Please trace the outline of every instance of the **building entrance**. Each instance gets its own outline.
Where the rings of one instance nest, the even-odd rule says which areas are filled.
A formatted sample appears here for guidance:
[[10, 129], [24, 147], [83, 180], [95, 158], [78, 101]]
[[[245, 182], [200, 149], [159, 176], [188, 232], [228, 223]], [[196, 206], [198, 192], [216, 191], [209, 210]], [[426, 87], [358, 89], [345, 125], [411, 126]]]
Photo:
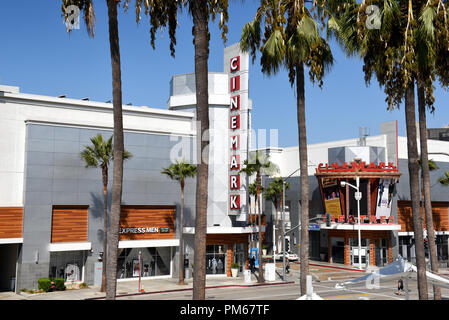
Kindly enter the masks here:
[[344, 258], [344, 250], [345, 252], [344, 243], [344, 238], [331, 238], [331, 262], [334, 263], [340, 263], [344, 264], [345, 263]]
[[[350, 259], [351, 265], [358, 266], [359, 266], [359, 249], [358, 238], [351, 238], [349, 239], [350, 251]], [[366, 267], [370, 263], [369, 250], [369, 239], [366, 239], [362, 238], [361, 240], [360, 255], [361, 261], [361, 265], [362, 267]]]
[[0, 291], [14, 291], [15, 287], [16, 279], [16, 268], [17, 260], [20, 244], [1, 244], [0, 247]]
[[379, 267], [386, 265], [388, 262], [388, 250], [387, 239], [382, 238], [384, 239], [376, 239], [375, 242], [375, 260], [376, 266], [381, 266]]

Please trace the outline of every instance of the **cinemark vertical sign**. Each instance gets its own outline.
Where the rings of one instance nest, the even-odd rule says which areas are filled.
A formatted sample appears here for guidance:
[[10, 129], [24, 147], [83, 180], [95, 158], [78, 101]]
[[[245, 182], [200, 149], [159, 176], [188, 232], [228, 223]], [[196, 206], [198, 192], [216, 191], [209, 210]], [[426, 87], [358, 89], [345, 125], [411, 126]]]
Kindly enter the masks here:
[[235, 56], [230, 59], [229, 70], [230, 77], [229, 78], [230, 98], [229, 121], [231, 153], [230, 166], [230, 176], [229, 183], [230, 193], [229, 208], [231, 211], [236, 210], [240, 210], [241, 205], [240, 202], [240, 176], [239, 172], [240, 168], [240, 134], [239, 134], [241, 122], [240, 121], [240, 93], [239, 95], [240, 87], [240, 56]]
[[246, 175], [238, 173], [247, 157], [249, 121], [248, 75], [249, 59], [248, 53], [242, 53], [239, 48], [239, 42], [224, 49], [224, 71], [228, 74], [229, 100], [228, 124], [229, 138], [228, 144], [229, 148], [228, 183], [228, 214], [240, 216], [243, 213], [247, 213], [247, 198]]

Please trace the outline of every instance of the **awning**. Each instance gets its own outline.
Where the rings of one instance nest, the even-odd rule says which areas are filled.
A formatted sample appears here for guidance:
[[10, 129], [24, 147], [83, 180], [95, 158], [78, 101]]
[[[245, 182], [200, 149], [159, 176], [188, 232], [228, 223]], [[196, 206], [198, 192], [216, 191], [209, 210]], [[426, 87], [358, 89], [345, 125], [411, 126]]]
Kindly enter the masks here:
[[23, 243], [23, 238], [0, 238], [0, 245], [3, 244], [16, 244]]
[[[361, 223], [360, 226], [360, 230], [373, 231], [394, 231], [401, 230], [401, 225], [399, 224], [375, 224]], [[329, 227], [327, 227], [326, 224], [320, 224], [320, 229], [337, 230], [359, 230], [359, 226], [357, 223], [353, 224], [344, 223], [334, 223]]]
[[49, 251], [52, 252], [70, 251], [74, 251], [91, 250], [92, 246], [91, 247], [91, 242], [61, 242], [59, 243], [50, 243], [49, 246]]
[[[206, 233], [209, 234], [235, 234], [254, 233], [258, 232], [258, 227], [256, 226], [254, 227], [207, 227]], [[184, 234], [195, 234], [195, 227], [184, 227], [183, 230]], [[261, 232], [265, 232], [265, 226], [262, 226]]]
[[123, 240], [119, 241], [119, 243], [118, 247], [121, 248], [136, 248], [157, 247], [172, 247], [179, 246], [179, 239], [154, 239], [152, 240]]

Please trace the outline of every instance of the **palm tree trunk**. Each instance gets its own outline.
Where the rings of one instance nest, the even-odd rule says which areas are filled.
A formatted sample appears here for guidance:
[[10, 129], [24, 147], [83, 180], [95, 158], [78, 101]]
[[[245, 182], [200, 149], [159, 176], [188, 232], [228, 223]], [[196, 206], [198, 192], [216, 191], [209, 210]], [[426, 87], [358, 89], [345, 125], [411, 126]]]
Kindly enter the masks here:
[[[422, 177], [422, 186], [424, 198], [424, 203], [426, 222], [430, 257], [431, 269], [434, 273], [438, 273], [438, 265], [435, 241], [435, 233], [432, 214], [431, 196], [430, 189], [430, 172], [428, 160], [427, 132], [426, 123], [426, 117], [425, 94], [424, 88], [422, 85], [421, 81], [417, 81], [418, 93], [419, 126], [420, 132], [421, 163]], [[441, 300], [441, 289], [437, 286], [433, 286], [434, 298], [436, 300]]]
[[301, 295], [306, 294], [306, 277], [309, 273], [309, 233], [308, 229], [309, 221], [309, 201], [308, 178], [308, 167], [307, 144], [306, 128], [305, 109], [305, 95], [304, 72], [304, 66], [302, 62], [296, 67], [297, 103], [297, 117], [298, 125], [299, 147], [299, 155], [301, 183], [301, 193], [300, 197], [301, 201], [301, 236], [300, 259], [301, 263], [300, 268], [300, 285]]
[[108, 242], [108, 255], [106, 293], [106, 300], [115, 300], [116, 292], [118, 243], [119, 239], [119, 228], [121, 208], [122, 187], [123, 179], [123, 159], [124, 145], [123, 128], [122, 105], [121, 78], [119, 41], [118, 30], [117, 8], [118, 0], [107, 0], [109, 27], [109, 33], [112, 73], [113, 101], [113, 111], [114, 127], [113, 132], [114, 136], [113, 153], [114, 157], [113, 164], [113, 177], [112, 192], [111, 211], [110, 228]]
[[107, 205], [107, 195], [108, 173], [108, 169], [106, 166], [102, 168], [103, 181], [104, 191], [103, 189], [104, 205], [104, 230], [103, 235], [104, 233], [103, 242], [102, 273], [102, 280], [100, 292], [105, 292], [106, 290], [106, 277], [107, 255], [107, 238], [108, 234], [107, 229], [108, 224]]
[[414, 88], [414, 82], [412, 81], [407, 87], [405, 95], [405, 110], [407, 138], [408, 162], [409, 173], [410, 195], [412, 206], [412, 215], [414, 231], [415, 247], [417, 266], [418, 288], [419, 300], [428, 300], [427, 288], [426, 271], [422, 219], [419, 210], [419, 172], [418, 157], [415, 115]]
[[262, 253], [262, 230], [261, 232], [262, 226], [262, 218], [260, 201], [261, 179], [260, 170], [259, 172], [258, 170], [256, 180], [257, 178], [257, 198], [258, 206], [259, 226], [258, 230], [259, 244], [259, 274], [258, 281], [259, 283], [263, 283], [265, 281], [264, 276], [263, 260]]
[[184, 257], [183, 236], [183, 226], [184, 206], [184, 181], [181, 181], [181, 203], [180, 224], [180, 234], [179, 255], [179, 280], [178, 284], [180, 285], [184, 285], [184, 264], [183, 266], [184, 261]]
[[274, 229], [274, 233], [273, 237], [275, 237], [274, 242], [276, 245], [276, 249], [275, 253], [278, 253], [279, 251], [279, 223], [278, 208], [276, 201], [277, 203], [276, 199], [274, 202], [273, 200], [274, 210], [276, 211], [276, 215], [274, 223], [275, 227]]
[[206, 270], [206, 254], [205, 256], [206, 247], [208, 180], [208, 162], [209, 120], [208, 91], [208, 59], [209, 51], [208, 28], [208, 11], [207, 2], [198, 0], [190, 0], [190, 7], [193, 19], [194, 28], [195, 66], [196, 102], [196, 113], [197, 119], [200, 123], [201, 130], [197, 136], [198, 146], [198, 169], [196, 191], [196, 208], [195, 231], [194, 246], [195, 250], [194, 261], [193, 300], [205, 300]]

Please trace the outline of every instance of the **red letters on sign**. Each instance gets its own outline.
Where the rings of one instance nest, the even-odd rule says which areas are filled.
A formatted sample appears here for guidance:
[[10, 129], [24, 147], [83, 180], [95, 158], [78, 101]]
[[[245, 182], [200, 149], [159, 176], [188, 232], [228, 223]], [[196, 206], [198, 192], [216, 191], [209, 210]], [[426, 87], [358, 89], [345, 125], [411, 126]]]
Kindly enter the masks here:
[[240, 90], [240, 75], [233, 77], [230, 80], [230, 90], [231, 92]]
[[240, 195], [230, 195], [230, 209], [232, 210], [236, 210], [240, 209]]
[[231, 175], [230, 178], [230, 188], [231, 190], [240, 189], [240, 175]]
[[370, 216], [370, 223], [375, 223], [373, 224], [377, 223], [377, 219], [376, 216]]
[[342, 216], [338, 216], [338, 222], [340, 223], [344, 223], [345, 221], [345, 216], [341, 215]]
[[231, 97], [231, 101], [230, 110], [232, 111], [239, 110], [240, 108], [240, 95], [236, 95], [236, 96]]
[[230, 117], [230, 129], [234, 130], [239, 129], [240, 129], [240, 115], [234, 115]]
[[230, 166], [230, 170], [236, 170], [240, 169], [240, 155], [232, 155], [231, 157]]
[[238, 56], [230, 59], [230, 72], [235, 72], [240, 70], [240, 56]]
[[231, 149], [236, 150], [240, 148], [240, 136], [238, 135], [236, 135], [231, 137]]
[[380, 219], [381, 224], [386, 224], [386, 217], [385, 216], [381, 216]]

